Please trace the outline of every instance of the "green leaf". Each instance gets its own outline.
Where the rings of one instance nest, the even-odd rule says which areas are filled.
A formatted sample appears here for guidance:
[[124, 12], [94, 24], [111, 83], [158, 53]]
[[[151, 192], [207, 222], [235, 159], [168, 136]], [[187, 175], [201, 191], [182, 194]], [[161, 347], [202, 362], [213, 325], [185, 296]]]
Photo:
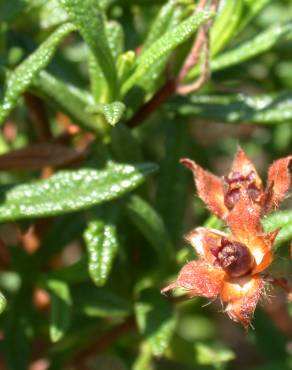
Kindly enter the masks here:
[[212, 55], [216, 55], [232, 38], [238, 28], [239, 22], [240, 24], [243, 8], [243, 0], [236, 0], [238, 1], [230, 0], [225, 0], [221, 8], [211, 29], [211, 42], [210, 40], [211, 47], [211, 51]]
[[113, 153], [119, 162], [126, 163], [131, 163], [138, 162], [142, 161], [143, 155], [142, 157], [142, 152], [139, 141], [134, 135], [133, 130], [132, 131], [123, 124], [121, 123], [113, 128], [111, 131], [111, 146]]
[[39, 15], [41, 27], [46, 29], [49, 28], [54, 27], [63, 23], [67, 21], [68, 21], [68, 16], [64, 9], [59, 5], [59, 1], [57, 0], [48, 0], [41, 6]]
[[222, 2], [222, 5], [219, 9], [219, 13], [216, 17], [214, 24], [211, 29], [211, 51], [212, 55], [215, 55], [227, 45], [246, 25], [253, 17], [259, 13], [262, 9], [270, 0], [240, 0], [236, 1], [232, 0], [226, 0]]
[[166, 141], [166, 151], [165, 156], [161, 163], [161, 169], [159, 173], [159, 179], [157, 193], [157, 208], [162, 217], [169, 232], [175, 244], [179, 243], [182, 239], [182, 226], [184, 217], [186, 197], [187, 191], [186, 193], [188, 175], [184, 168], [179, 163], [179, 159], [187, 155], [190, 144], [188, 124], [177, 118], [175, 120], [164, 123], [167, 136]]
[[168, 28], [171, 19], [176, 9], [181, 6], [178, 2], [177, 0], [170, 0], [166, 2], [166, 4], [161, 7], [156, 17], [152, 23], [151, 27], [147, 35], [147, 37], [143, 45], [143, 50], [145, 50], [149, 47], [161, 37], [165, 32]]
[[103, 74], [106, 80], [113, 99], [117, 94], [117, 81], [115, 65], [107, 39], [106, 34], [102, 12], [97, 1], [95, 0], [60, 0], [61, 5], [63, 6], [68, 13], [71, 19], [76, 25], [80, 33], [89, 47], [91, 52], [94, 57], [96, 62], [100, 67]]
[[235, 65], [236, 65], [254, 57], [270, 49], [285, 38], [288, 34], [291, 39], [292, 22], [284, 24], [278, 24], [261, 33], [251, 40], [246, 42], [235, 48], [220, 55], [214, 59], [211, 63], [211, 67], [212, 71], [214, 71]]
[[94, 219], [88, 223], [84, 236], [88, 254], [88, 266], [89, 274], [92, 280], [97, 286], [101, 286], [105, 284], [109, 276], [114, 259], [118, 251], [119, 243], [117, 237], [117, 232], [115, 222], [115, 216], [111, 206], [110, 209], [96, 214]]
[[2, 203], [0, 207], [0, 221], [13, 220], [24, 218], [51, 216], [84, 209], [116, 198], [132, 190], [142, 183], [147, 175], [156, 170], [156, 166], [150, 163], [146, 163], [138, 165], [123, 165], [111, 163], [106, 170], [83, 169], [72, 171], [61, 171], [50, 178], [46, 180], [40, 180], [28, 184], [16, 185], [8, 190], [3, 189], [0, 192]]
[[153, 356], [151, 348], [147, 342], [146, 343], [142, 343], [141, 347], [140, 345], [139, 353], [132, 367], [133, 370], [154, 370], [153, 361]]
[[267, 216], [263, 221], [263, 224], [266, 231], [269, 232], [281, 227], [281, 230], [277, 236], [276, 241], [276, 246], [289, 241], [292, 239], [292, 211], [287, 210], [285, 211], [279, 211]]
[[96, 104], [89, 107], [88, 110], [89, 111], [93, 113], [99, 113], [103, 114], [106, 119], [108, 123], [114, 126], [120, 121], [125, 111], [125, 106], [126, 105], [119, 101], [107, 104]]
[[242, 94], [232, 95], [217, 95], [211, 96], [203, 95], [194, 95], [183, 98], [177, 98], [173, 100], [172, 109], [178, 112], [182, 115], [190, 115], [212, 120], [230, 123], [258, 123], [273, 124], [290, 120], [292, 116], [292, 92], [286, 92], [278, 95], [269, 95], [247, 96]]
[[[269, 50], [273, 47], [279, 42], [291, 37], [292, 26], [292, 22], [282, 24], [278, 24], [271, 27], [267, 30], [261, 33], [252, 39], [243, 43], [235, 48], [234, 48], [219, 55], [210, 61], [210, 65], [211, 71], [215, 71], [219, 70], [235, 65], [239, 64], [248, 60], [260, 54]], [[197, 67], [194, 67], [188, 75], [187, 79], [190, 80], [194, 78], [198, 75], [199, 71]]]
[[123, 317], [128, 315], [131, 311], [131, 306], [125, 298], [121, 297], [109, 289], [107, 288], [98, 288], [94, 286], [90, 286], [89, 284], [83, 284], [78, 287], [74, 287], [73, 295], [74, 307], [75, 311], [86, 315], [92, 317]]
[[72, 316], [72, 302], [70, 290], [68, 285], [64, 281], [58, 280], [48, 280], [47, 284], [50, 294], [51, 300], [50, 331], [50, 337], [53, 342], [58, 342], [66, 333], [70, 325]]
[[0, 22], [3, 22], [10, 21], [18, 15], [28, 3], [30, 1], [28, 0], [17, 0], [9, 1], [1, 0], [0, 3]]
[[106, 34], [108, 41], [109, 46], [114, 62], [121, 55], [124, 49], [124, 33], [121, 24], [116, 21], [110, 21], [106, 22]]
[[5, 310], [7, 303], [5, 296], [0, 292], [0, 314]]
[[127, 204], [127, 211], [132, 221], [144, 236], [152, 247], [155, 249], [159, 257], [160, 257], [161, 263], [166, 264], [170, 263], [174, 258], [174, 248], [169, 234], [162, 219], [155, 209], [147, 202], [138, 196], [134, 195], [136, 196], [131, 196]]
[[22, 93], [29, 87], [33, 80], [41, 70], [45, 68], [52, 58], [59, 44], [67, 34], [75, 30], [75, 26], [69, 23], [67, 23], [61, 26], [42, 43], [35, 52], [30, 55], [13, 71], [9, 75], [7, 79], [3, 98], [0, 105], [0, 123], [3, 122], [14, 107]]
[[8, 369], [17, 370], [27, 370], [29, 366], [31, 354], [31, 343], [33, 331], [33, 325], [32, 320], [33, 316], [31, 304], [32, 300], [32, 293], [30, 288], [28, 288], [26, 284], [22, 284], [20, 288], [14, 296], [9, 299], [9, 306], [5, 313], [5, 319], [3, 329], [5, 335], [1, 342], [3, 343], [4, 355], [1, 347], [1, 360], [5, 356], [6, 365]]
[[[102, 103], [106, 103], [111, 100], [111, 96], [106, 79], [103, 72], [101, 67], [98, 63], [93, 53], [90, 53], [89, 58], [89, 66], [90, 82], [92, 94], [96, 102]], [[124, 37], [123, 30], [118, 22], [110, 21], [105, 24], [105, 31], [108, 42], [109, 48], [112, 55], [113, 60], [116, 60], [122, 52], [124, 47]]]
[[143, 291], [135, 305], [135, 313], [139, 331], [142, 333], [145, 340], [151, 348], [153, 355], [160, 356], [164, 353], [168, 346], [173, 335], [176, 324], [176, 316], [173, 311], [171, 303], [156, 290], [148, 289]]
[[98, 131], [98, 126], [95, 117], [87, 111], [87, 107], [93, 104], [93, 99], [91, 95], [89, 95], [87, 91], [83, 91], [68, 83], [60, 80], [43, 70], [39, 75], [37, 79], [34, 80], [32, 85], [34, 91], [44, 97], [49, 102], [54, 104], [57, 108], [62, 110], [66, 114], [76, 123], [82, 127], [91, 131]]
[[203, 11], [189, 17], [172, 30], [168, 31], [148, 48], [136, 61], [136, 69], [126, 82], [122, 85], [122, 94], [126, 94], [135, 84], [138, 84], [139, 80], [146, 76], [152, 66], [157, 62], [165, 55], [176, 48], [180, 44], [189, 39], [200, 26], [212, 18], [214, 14], [208, 11]]
[[207, 344], [202, 343], [198, 343], [195, 345], [197, 361], [201, 365], [212, 365], [216, 364], [216, 368], [221, 368], [220, 365], [222, 366], [223, 364], [232, 360], [236, 357], [233, 351], [227, 347], [220, 344], [207, 345]]
[[239, 32], [264, 8], [271, 0], [256, 0], [258, 1], [250, 0], [242, 0], [243, 2], [243, 10], [241, 18], [239, 27], [237, 32]]

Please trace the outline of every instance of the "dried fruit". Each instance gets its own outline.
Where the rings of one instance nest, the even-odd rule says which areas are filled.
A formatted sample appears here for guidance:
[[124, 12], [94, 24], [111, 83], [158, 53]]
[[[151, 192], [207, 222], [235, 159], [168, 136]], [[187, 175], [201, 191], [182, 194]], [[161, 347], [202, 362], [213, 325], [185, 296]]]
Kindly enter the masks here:
[[267, 188], [264, 192], [262, 182], [254, 166], [243, 151], [239, 148], [229, 174], [221, 180], [214, 175], [206, 171], [189, 159], [182, 159], [181, 162], [193, 171], [199, 195], [213, 213], [224, 220], [230, 231], [230, 235], [217, 230], [199, 227], [187, 234], [186, 239], [195, 249], [200, 259], [188, 263], [182, 268], [176, 281], [162, 289], [163, 293], [176, 288], [184, 288], [190, 297], [199, 296], [210, 298], [220, 297], [221, 301], [226, 303], [225, 310], [231, 319], [240, 322], [246, 329], [250, 324], [251, 318], [264, 287], [264, 280], [260, 275], [273, 261], [272, 246], [280, 228], [265, 234], [260, 221], [262, 216], [273, 209], [284, 197], [290, 185], [290, 177], [288, 167], [291, 161], [292, 156], [278, 160], [269, 168]]

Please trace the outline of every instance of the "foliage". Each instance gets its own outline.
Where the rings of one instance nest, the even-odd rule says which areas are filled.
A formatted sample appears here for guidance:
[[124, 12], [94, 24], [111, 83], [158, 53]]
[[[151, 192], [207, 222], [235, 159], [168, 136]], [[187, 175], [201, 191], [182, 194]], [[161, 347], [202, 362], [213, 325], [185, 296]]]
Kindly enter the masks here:
[[[184, 234], [200, 225], [221, 229], [223, 224], [215, 217], [209, 217], [201, 201], [195, 196], [192, 178], [179, 163], [179, 158], [188, 157], [219, 175], [226, 173], [238, 143], [242, 146], [263, 175], [271, 161], [291, 154], [292, 84], [292, 0], [230, 0], [208, 1], [203, 10], [196, 7], [205, 1], [181, 0], [0, 0], [0, 13], [0, 268], [0, 368], [13, 370], [104, 369], [165, 370], [212, 369], [291, 369], [291, 304], [285, 302], [277, 289], [273, 290], [270, 305], [265, 301], [256, 311], [253, 331], [246, 332], [223, 315], [217, 302], [202, 308], [202, 299], [183, 300], [183, 296], [166, 297], [160, 294], [161, 288], [174, 279], [182, 265], [194, 258], [194, 253], [184, 242]], [[291, 273], [288, 248], [292, 235], [291, 201], [288, 196], [281, 209], [265, 217], [262, 224], [267, 232], [282, 227], [275, 241], [277, 257], [271, 268], [279, 286], [287, 290], [289, 284], [282, 279]], [[205, 38], [205, 48], [187, 65], [194, 44], [202, 34]], [[203, 82], [186, 94], [179, 94], [179, 87], [189, 86], [198, 80]]]

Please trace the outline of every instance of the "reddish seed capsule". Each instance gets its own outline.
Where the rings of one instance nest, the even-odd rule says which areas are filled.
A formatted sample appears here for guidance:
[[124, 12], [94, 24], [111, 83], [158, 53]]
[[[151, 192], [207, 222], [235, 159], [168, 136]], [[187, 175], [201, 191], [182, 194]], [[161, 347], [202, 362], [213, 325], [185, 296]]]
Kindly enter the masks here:
[[245, 187], [250, 197], [254, 202], [258, 202], [260, 197], [261, 191], [257, 186], [255, 182], [256, 175], [254, 171], [251, 171], [247, 176], [243, 176], [238, 172], [231, 172], [228, 177], [224, 177], [224, 203], [226, 207], [231, 211], [235, 205], [238, 201], [240, 197], [241, 189], [243, 187]]
[[232, 242], [222, 237], [221, 248], [218, 253], [217, 258], [217, 263], [232, 277], [240, 277], [248, 273], [251, 269], [254, 263], [254, 259], [248, 248], [244, 244], [237, 242]]

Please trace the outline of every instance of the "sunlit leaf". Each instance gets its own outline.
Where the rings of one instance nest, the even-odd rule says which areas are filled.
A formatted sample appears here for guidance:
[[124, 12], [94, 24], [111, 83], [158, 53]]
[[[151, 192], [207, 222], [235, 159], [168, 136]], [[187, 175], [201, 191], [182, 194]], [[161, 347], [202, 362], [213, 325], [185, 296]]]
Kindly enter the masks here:
[[164, 297], [157, 291], [149, 289], [142, 292], [138, 300], [135, 305], [135, 311], [138, 327], [144, 338], [148, 342], [152, 352], [155, 356], [160, 356], [164, 353], [168, 346], [174, 331], [176, 324], [176, 316], [169, 301]]
[[59, 44], [67, 34], [75, 30], [75, 26], [69, 23], [67, 23], [61, 26], [48, 37], [47, 40], [42, 43], [35, 52], [30, 55], [13, 71], [9, 73], [4, 91], [4, 96], [0, 105], [0, 122], [3, 122], [14, 107], [22, 93], [29, 87], [33, 80], [41, 70], [45, 68], [53, 56]]
[[0, 314], [5, 310], [7, 302], [5, 297], [0, 291]]
[[0, 209], [0, 221], [26, 218], [50, 216], [75, 211], [93, 206], [116, 198], [132, 190], [144, 181], [146, 176], [156, 170], [156, 166], [152, 164], [147, 163], [135, 166], [127, 165], [112, 164], [106, 170], [83, 169], [72, 171], [61, 171], [47, 180], [41, 180], [26, 184], [14, 186], [7, 190], [2, 188], [1, 197], [3, 199]]
[[76, 25], [80, 33], [89, 47], [91, 52], [101, 69], [103, 74], [106, 79], [112, 95], [114, 97], [117, 93], [117, 83], [115, 66], [106, 35], [102, 13], [98, 3], [94, 0], [85, 0], [81, 1], [77, 0], [60, 0], [60, 2], [68, 13], [71, 19]]
[[212, 71], [214, 71], [228, 67], [234, 65], [236, 65], [254, 57], [270, 49], [287, 36], [292, 37], [292, 23], [290, 22], [285, 24], [278, 24], [263, 32], [258, 35], [254, 38], [233, 49], [222, 54], [215, 58], [211, 63], [211, 67]]
[[248, 96], [242, 94], [232, 95], [215, 95], [213, 96], [195, 95], [185, 98], [180, 98], [175, 100], [176, 103], [173, 107], [183, 115], [194, 115], [199, 117], [222, 122], [235, 123], [237, 122], [250, 124], [251, 123], [258, 123], [273, 124], [291, 119], [292, 115], [292, 96], [290, 92], [286, 92], [278, 95], [270, 95]]
[[[212, 71], [216, 71], [235, 65], [242, 63], [260, 54], [269, 50], [275, 46], [279, 42], [292, 37], [292, 23], [289, 22], [284, 24], [278, 24], [273, 26], [259, 34], [250, 40], [247, 41], [232, 49], [227, 51], [220, 54], [210, 61], [210, 67]], [[199, 71], [197, 67], [194, 67], [188, 75], [188, 79], [192, 79], [198, 75]]]
[[69, 327], [71, 322], [72, 304], [71, 294], [68, 285], [64, 281], [58, 280], [50, 280], [46, 283], [50, 293], [51, 300], [50, 331], [50, 337], [53, 342], [59, 341], [65, 334]]
[[88, 254], [88, 266], [89, 274], [94, 283], [99, 286], [104, 285], [109, 275], [115, 257], [118, 251], [119, 244], [117, 236], [117, 232], [115, 222], [115, 209], [114, 211], [111, 206], [109, 209], [104, 209], [96, 214], [92, 211], [91, 218], [84, 233], [84, 237]]
[[219, 366], [234, 359], [235, 355], [233, 351], [225, 346], [218, 344], [209, 345], [202, 343], [197, 343], [195, 349], [196, 347], [196, 354], [198, 363], [202, 365], [212, 365], [215, 363]]
[[125, 106], [122, 102], [112, 102], [114, 103], [104, 104], [100, 103], [89, 107], [88, 110], [93, 113], [99, 113], [103, 115], [107, 121], [107, 122], [113, 126], [115, 126], [121, 119], [124, 113], [126, 107]]
[[200, 26], [213, 17], [213, 13], [207, 11], [203, 11], [191, 16], [187, 19], [179, 24], [176, 28], [167, 32], [149, 47], [141, 56], [137, 58], [136, 63], [136, 68], [134, 72], [124, 84], [122, 88], [122, 93], [124, 94], [130, 90], [143, 76], [147, 74], [153, 64], [155, 63], [166, 54], [173, 50], [180, 44], [187, 40]]
[[34, 80], [33, 87], [37, 93], [44, 97], [49, 102], [55, 105], [59, 109], [70, 117], [73, 121], [83, 127], [92, 131], [97, 131], [98, 129], [96, 119], [94, 116], [87, 111], [87, 107], [93, 103], [93, 98], [89, 93], [80, 89], [53, 76], [52, 74], [42, 71], [37, 79]]

